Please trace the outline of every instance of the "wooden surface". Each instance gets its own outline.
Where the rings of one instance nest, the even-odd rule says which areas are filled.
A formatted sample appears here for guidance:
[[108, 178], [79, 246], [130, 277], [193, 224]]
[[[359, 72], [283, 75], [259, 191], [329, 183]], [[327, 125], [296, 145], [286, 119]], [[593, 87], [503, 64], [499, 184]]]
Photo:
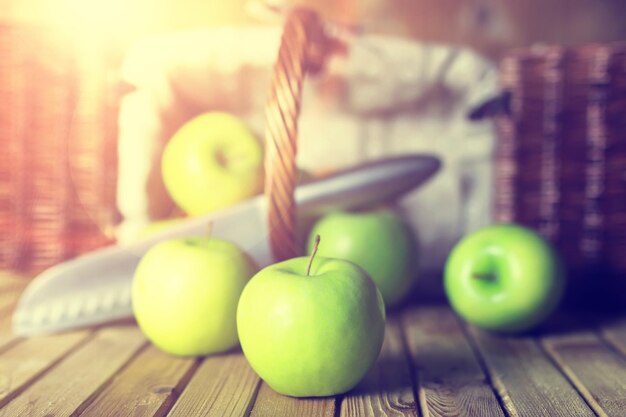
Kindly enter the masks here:
[[390, 315], [382, 351], [376, 364], [355, 389], [338, 397], [297, 399], [278, 394], [257, 377], [239, 350], [205, 358], [176, 358], [162, 352], [149, 343], [133, 323], [27, 339], [17, 338], [10, 333], [10, 314], [24, 286], [22, 281], [0, 274], [0, 416], [207, 416], [338, 417], [361, 416], [404, 416], [427, 417], [446, 416], [507, 417], [626, 416], [626, 314], [603, 317], [568, 314], [565, 320], [532, 335], [510, 336], [488, 334], [465, 325], [444, 305], [411, 306]]

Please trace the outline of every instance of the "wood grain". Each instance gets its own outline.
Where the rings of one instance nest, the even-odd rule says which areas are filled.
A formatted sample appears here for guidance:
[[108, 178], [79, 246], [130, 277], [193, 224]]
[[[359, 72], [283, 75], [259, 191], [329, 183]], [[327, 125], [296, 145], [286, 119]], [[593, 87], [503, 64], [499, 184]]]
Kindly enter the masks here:
[[377, 361], [361, 383], [353, 390], [347, 393], [341, 403], [340, 416], [344, 417], [371, 416], [376, 417], [381, 416], [417, 416], [417, 403], [415, 399], [411, 377], [411, 370], [407, 355], [404, 350], [398, 320], [390, 320], [387, 324], [384, 342], [381, 353]]
[[205, 416], [227, 417], [232, 416], [244, 416], [248, 411], [259, 384], [259, 378], [249, 366], [244, 356], [239, 352], [223, 354], [207, 357], [202, 363], [177, 401], [168, 416], [174, 417]]
[[191, 358], [177, 358], [162, 352], [152, 344], [145, 348], [123, 371], [119, 373], [103, 391], [85, 410], [80, 416], [106, 417], [129, 416], [137, 417], [144, 416], [163, 416], [169, 411], [197, 367], [198, 361]]
[[26, 389], [16, 398], [0, 411], [0, 416], [36, 416], [47, 417], [52, 416], [59, 417], [79, 414], [103, 385], [126, 363], [146, 341], [136, 326], [107, 328], [99, 331], [86, 343], [66, 358], [44, 376]]
[[541, 417], [545, 416], [558, 417], [591, 417], [596, 416], [575, 389], [545, 355], [536, 341], [530, 338], [522, 337], [507, 337], [502, 335], [496, 336], [470, 327], [470, 333], [482, 355], [489, 371], [493, 385], [495, 386], [508, 413], [512, 417]]
[[79, 331], [64, 334], [26, 339], [22, 342], [6, 350], [0, 357], [0, 407], [5, 405], [26, 386], [51, 367], [60, 359], [88, 337], [92, 333], [87, 331]]
[[622, 417], [626, 415], [626, 360], [608, 347], [593, 332], [581, 332], [581, 333], [550, 337], [543, 339], [543, 345], [549, 354], [585, 399], [591, 408], [600, 416]]
[[336, 402], [335, 398], [298, 398], [290, 397], [277, 393], [265, 383], [262, 383], [250, 415], [252, 417], [307, 417], [311, 416], [320, 417], [331, 417], [335, 416]]
[[458, 321], [447, 306], [429, 306], [410, 310], [404, 317], [404, 327], [407, 343], [415, 369], [419, 402], [424, 416], [470, 416], [485, 417], [494, 416], [503, 417], [504, 414], [492, 389]]

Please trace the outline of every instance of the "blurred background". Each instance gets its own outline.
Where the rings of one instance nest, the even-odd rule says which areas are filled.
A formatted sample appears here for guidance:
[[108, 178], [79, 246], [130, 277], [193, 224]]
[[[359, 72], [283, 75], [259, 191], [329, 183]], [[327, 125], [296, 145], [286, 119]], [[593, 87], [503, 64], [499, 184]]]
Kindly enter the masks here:
[[[626, 193], [626, 157], [622, 118], [626, 107], [626, 85], [623, 42], [626, 38], [626, 1], [532, 0], [515, 2], [504, 0], [395, 0], [271, 0], [269, 4], [281, 9], [295, 5], [315, 8], [324, 18], [349, 28], [353, 33], [386, 35], [420, 45], [438, 44], [470, 51], [485, 69], [491, 66], [498, 75], [499, 94], [494, 94], [494, 102], [475, 115], [497, 137], [488, 184], [494, 191], [483, 195], [492, 221], [517, 221], [533, 227], [558, 244], [582, 282], [602, 282], [593, 286], [612, 292], [626, 288], [626, 262], [621, 258], [626, 246]], [[115, 229], [123, 219], [119, 205], [119, 118], [121, 98], [138, 87], [122, 77], [121, 69], [136, 42], [183, 31], [228, 27], [277, 26], [277, 19], [264, 17], [260, 3], [248, 0], [221, 1], [77, 0], [2, 0], [0, 10], [0, 145], [3, 151], [0, 167], [0, 268], [21, 271], [27, 276], [57, 262], [116, 240]], [[464, 230], [459, 228], [444, 245], [443, 254]], [[144, 181], [154, 194], [163, 193], [161, 186], [149, 184], [151, 176]], [[157, 216], [163, 217], [173, 209], [165, 204]]]
[[[326, 17], [335, 21], [363, 27], [368, 30], [411, 37], [424, 41], [448, 42], [472, 46], [490, 56], [497, 57], [509, 48], [532, 45], [538, 42], [571, 45], [590, 42], [604, 42], [624, 39], [626, 32], [623, 22], [626, 6], [621, 0], [609, 0], [598, 2], [583, 0], [530, 0], [522, 2], [511, 2], [504, 0], [441, 0], [435, 5], [425, 0], [399, 0], [391, 3], [380, 0], [285, 0], [292, 5], [302, 5], [316, 9]], [[57, 25], [60, 30], [81, 30], [81, 36], [90, 31], [124, 42], [145, 34], [194, 27], [257, 24], [259, 19], [249, 13], [250, 0], [218, 1], [178, 1], [166, 0], [155, 2], [144, 0], [123, 1], [33, 0], [2, 0], [2, 22], [8, 25]], [[276, 0], [269, 3], [282, 3]]]

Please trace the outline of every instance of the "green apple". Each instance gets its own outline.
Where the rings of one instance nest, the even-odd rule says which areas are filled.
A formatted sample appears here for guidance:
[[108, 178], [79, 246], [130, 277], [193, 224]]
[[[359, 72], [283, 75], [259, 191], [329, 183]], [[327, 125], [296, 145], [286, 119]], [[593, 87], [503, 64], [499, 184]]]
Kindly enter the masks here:
[[549, 243], [534, 231], [517, 225], [501, 224], [484, 228], [462, 239], [453, 249], [446, 262], [444, 284], [446, 293], [450, 303], [455, 311], [468, 322], [484, 329], [503, 332], [518, 332], [528, 330], [543, 321], [556, 307], [561, 300], [565, 283], [562, 265], [556, 253]]
[[285, 261], [265, 268], [252, 278], [241, 295], [237, 313], [237, 325], [242, 349], [251, 366], [270, 387], [282, 394], [299, 397], [331, 396], [348, 391], [360, 381], [376, 360], [382, 346], [385, 324], [385, 310], [382, 297], [375, 284], [363, 269], [348, 261], [317, 257], [310, 267], [310, 271], [306, 272], [309, 259], [302, 257]]
[[201, 215], [229, 206], [256, 194], [262, 190], [263, 180], [263, 152], [260, 144], [249, 129], [241, 120], [230, 114], [218, 112], [210, 112], [195, 117], [182, 126], [173, 136], [164, 149], [162, 160], [162, 173], [165, 186], [175, 203], [190, 215]]
[[411, 290], [417, 276], [417, 243], [413, 232], [400, 216], [391, 211], [376, 211], [360, 213], [336, 212], [325, 216], [315, 224], [309, 236], [309, 253], [312, 247], [314, 235], [324, 236], [324, 244], [319, 249], [319, 255], [334, 258], [345, 259], [357, 264], [367, 271], [382, 293], [386, 306], [397, 305]]
[[252, 261], [235, 245], [223, 240], [207, 237], [192, 237], [168, 240], [158, 243], [149, 250], [140, 261], [133, 278], [131, 295], [134, 314], [139, 326], [148, 339], [163, 351], [180, 356], [196, 356], [225, 351], [237, 345], [236, 313], [237, 305], [241, 292], [255, 271]]

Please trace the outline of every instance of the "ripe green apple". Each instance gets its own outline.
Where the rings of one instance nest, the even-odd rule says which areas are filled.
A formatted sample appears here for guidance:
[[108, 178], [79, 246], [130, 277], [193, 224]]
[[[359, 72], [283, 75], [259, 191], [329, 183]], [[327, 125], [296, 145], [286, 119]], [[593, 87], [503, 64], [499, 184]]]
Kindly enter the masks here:
[[237, 325], [242, 349], [251, 366], [270, 387], [282, 394], [299, 397], [330, 396], [348, 391], [360, 381], [373, 364], [379, 354], [384, 336], [385, 314], [383, 299], [375, 284], [363, 269], [348, 261], [317, 257], [313, 263], [308, 276], [306, 272], [309, 259], [302, 257], [285, 261], [265, 268], [252, 278], [242, 293], [237, 312]]
[[319, 249], [319, 256], [343, 259], [356, 263], [368, 272], [382, 293], [386, 306], [397, 305], [410, 291], [415, 281], [417, 273], [417, 243], [414, 235], [409, 226], [394, 212], [386, 210], [360, 213], [338, 212], [332, 213], [320, 219], [314, 226], [309, 236], [309, 252], [311, 251], [314, 235], [324, 236], [324, 243]]
[[454, 310], [467, 321], [484, 329], [502, 332], [518, 332], [528, 330], [541, 322], [556, 308], [562, 297], [565, 283], [562, 265], [556, 253], [549, 243], [534, 231], [517, 225], [509, 224], [500, 224], [486, 227], [462, 239], [453, 249], [446, 262], [444, 284], [446, 294]]
[[224, 351], [237, 345], [236, 312], [239, 296], [255, 269], [248, 257], [234, 244], [223, 240], [207, 237], [192, 237], [168, 240], [158, 243], [149, 250], [140, 261], [133, 278], [131, 295], [134, 314], [141, 329], [149, 340], [162, 350], [178, 356], [198, 356]]
[[260, 144], [249, 129], [241, 120], [230, 114], [219, 112], [210, 112], [195, 117], [182, 126], [173, 136], [164, 149], [162, 160], [162, 173], [165, 186], [175, 203], [189, 215], [201, 215], [229, 206], [256, 194], [262, 190], [263, 178], [263, 152]]

